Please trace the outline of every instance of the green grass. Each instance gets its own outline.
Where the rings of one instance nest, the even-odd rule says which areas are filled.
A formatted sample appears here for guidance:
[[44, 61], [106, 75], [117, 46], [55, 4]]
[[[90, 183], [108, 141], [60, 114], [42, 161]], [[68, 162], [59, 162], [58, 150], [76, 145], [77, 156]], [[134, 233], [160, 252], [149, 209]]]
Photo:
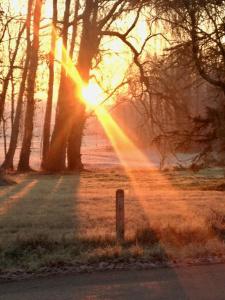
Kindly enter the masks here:
[[[134, 171], [136, 182], [131, 182], [126, 174], [120, 169], [86, 171], [79, 175], [50, 175], [32, 174], [15, 177], [19, 184], [0, 188], [0, 271], [8, 271], [18, 269], [30, 270], [34, 271], [44, 267], [60, 267], [77, 263], [105, 261], [112, 261], [117, 259], [128, 260], [139, 257], [152, 261], [193, 259], [208, 256], [221, 256], [225, 254], [224, 238], [225, 193], [219, 189], [225, 182], [222, 170], [206, 170], [197, 174], [185, 172], [167, 172], [161, 175], [154, 171], [138, 170]], [[125, 189], [126, 240], [123, 246], [118, 246], [115, 241], [115, 191], [119, 188]]]

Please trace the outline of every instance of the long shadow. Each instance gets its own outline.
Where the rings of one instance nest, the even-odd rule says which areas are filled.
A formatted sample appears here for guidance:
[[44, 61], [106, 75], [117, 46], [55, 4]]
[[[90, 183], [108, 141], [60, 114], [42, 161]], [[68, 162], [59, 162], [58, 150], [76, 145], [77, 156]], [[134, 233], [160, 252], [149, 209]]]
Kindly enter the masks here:
[[28, 180], [30, 181], [23, 182], [23, 183], [19, 185], [19, 187], [12, 190], [9, 190], [8, 193], [4, 194], [0, 202], [0, 216], [7, 214], [7, 213], [15, 204], [20, 202], [32, 189], [36, 184], [37, 182], [37, 180]]
[[[4, 214], [0, 218], [0, 228], [7, 227], [10, 235], [10, 231], [12, 231], [19, 236], [33, 237], [37, 234], [42, 234], [51, 239], [62, 238], [68, 234], [72, 235], [78, 226], [75, 217], [74, 211], [76, 203], [74, 199], [79, 185], [79, 176], [67, 175], [50, 175], [36, 175], [31, 177], [25, 182], [21, 183], [19, 187], [15, 188], [8, 199], [4, 200], [5, 206], [6, 206]], [[26, 193], [23, 193], [23, 189], [30, 186], [30, 189], [27, 189]], [[0, 205], [0, 213], [1, 211], [1, 203]], [[9, 201], [11, 202], [9, 206]]]
[[[183, 277], [183, 272], [181, 268], [173, 267], [171, 263], [171, 259], [168, 254], [168, 251], [162, 243], [158, 235], [151, 226], [150, 217], [146, 212], [144, 208], [141, 204], [141, 197], [134, 192], [132, 199], [133, 200], [129, 199], [125, 200], [125, 205], [127, 201], [134, 201], [137, 210], [138, 210], [140, 215], [143, 217], [142, 222], [144, 218], [145, 227], [136, 233], [136, 242], [145, 247], [149, 247], [150, 248], [156, 246], [160, 247], [160, 251], [159, 254], [153, 255], [147, 259], [141, 260], [145, 262], [156, 263], [160, 263], [157, 265], [164, 267], [170, 267], [170, 275], [171, 279], [175, 280], [177, 284], [177, 287], [183, 292], [182, 296], [181, 294], [179, 299], [189, 299], [189, 289], [186, 282]], [[139, 189], [140, 191], [140, 186]]]
[[[139, 235], [137, 229], [136, 237], [136, 241], [131, 241], [131, 243], [134, 242], [141, 246], [150, 248], [158, 245], [160, 248], [160, 253], [156, 255], [152, 255], [151, 257], [147, 258], [141, 259], [141, 262], [146, 263], [159, 264], [157, 265], [165, 268], [169, 266], [170, 259], [165, 248], [162, 244], [156, 232], [151, 228], [151, 224], [149, 220], [149, 216], [146, 213], [142, 205], [141, 206], [141, 201], [140, 196], [136, 195], [134, 191], [131, 199], [125, 199], [125, 207], [127, 201], [134, 201], [137, 211], [138, 209], [138, 214], [142, 216], [142, 223], [144, 220], [145, 227], [141, 229]], [[170, 266], [170, 279], [176, 282], [176, 287], [180, 290], [179, 299], [188, 299], [188, 294], [186, 290], [185, 292], [184, 286], [179, 277], [175, 269]], [[145, 291], [150, 296], [154, 290], [154, 286], [143, 286], [141, 291]], [[163, 281], [161, 287], [161, 281], [160, 284], [157, 288], [158, 292], [156, 293], [160, 294], [162, 293], [163, 285]], [[149, 278], [150, 280], [151, 273], [149, 273]], [[128, 246], [131, 246], [129, 242], [128, 241]], [[126, 214], [126, 207], [125, 209], [125, 216]], [[125, 246], [127, 244], [125, 241]], [[125, 225], [126, 227], [126, 220]]]
[[8, 197], [12, 196], [18, 192], [22, 189], [28, 184], [30, 180], [26, 179], [23, 179], [25, 180], [21, 180], [23, 181], [19, 183], [9, 187], [3, 187], [7, 190], [3, 190], [1, 194], [0, 195], [0, 203], [1, 203], [7, 200], [8, 198]]

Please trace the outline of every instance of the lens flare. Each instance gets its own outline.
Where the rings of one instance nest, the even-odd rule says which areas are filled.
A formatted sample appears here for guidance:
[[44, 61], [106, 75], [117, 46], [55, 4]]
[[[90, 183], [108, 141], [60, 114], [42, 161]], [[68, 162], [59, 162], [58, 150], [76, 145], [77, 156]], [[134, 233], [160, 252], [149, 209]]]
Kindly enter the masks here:
[[[138, 200], [145, 214], [150, 222], [150, 218], [147, 207], [145, 207], [146, 203], [143, 192], [143, 187], [140, 181], [139, 175], [134, 170], [139, 168], [149, 170], [155, 169], [154, 165], [146, 155], [134, 144], [104, 106], [100, 105], [103, 99], [103, 92], [97, 83], [91, 82], [87, 85], [82, 79], [77, 69], [72, 61], [63, 45], [62, 46], [62, 57], [60, 62], [65, 71], [72, 80], [73, 80], [77, 87], [76, 91], [79, 92], [80, 100], [86, 104], [86, 109], [89, 110], [94, 111], [117, 155], [125, 171], [130, 179], [136, 199]], [[179, 192], [161, 172], [157, 171], [149, 174], [154, 182], [156, 173], [158, 180], [161, 180], [170, 192], [170, 196], [176, 198], [179, 196]], [[77, 99], [77, 94], [75, 98]]]
[[[113, 118], [106, 108], [100, 105], [104, 97], [104, 93], [98, 85], [94, 82], [89, 82], [89, 85], [85, 84], [80, 75], [77, 69], [68, 54], [66, 49], [64, 48], [63, 44], [60, 44], [62, 48], [62, 53], [60, 62], [65, 71], [72, 80], [73, 80], [77, 87], [77, 90], [80, 91], [80, 101], [85, 102], [87, 110], [91, 110], [95, 112], [97, 117], [108, 137], [122, 165], [133, 183], [137, 181], [132, 171], [133, 168], [138, 166], [139, 167], [148, 169], [152, 169], [154, 166], [150, 161], [140, 150], [129, 138], [122, 129]], [[140, 189], [135, 193], [140, 195]]]
[[84, 100], [88, 110], [95, 110], [96, 107], [101, 104], [104, 99], [104, 94], [102, 90], [98, 84], [94, 82], [91, 82], [87, 85], [82, 87], [81, 92], [81, 94]]

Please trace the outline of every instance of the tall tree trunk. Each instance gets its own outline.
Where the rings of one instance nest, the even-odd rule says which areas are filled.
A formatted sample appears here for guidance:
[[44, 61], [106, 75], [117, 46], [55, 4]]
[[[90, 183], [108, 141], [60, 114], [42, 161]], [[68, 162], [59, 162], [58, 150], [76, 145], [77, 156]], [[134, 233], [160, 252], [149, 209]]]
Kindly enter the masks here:
[[7, 138], [6, 133], [7, 129], [6, 126], [7, 120], [3, 115], [2, 120], [2, 124], [3, 140], [4, 150], [4, 154], [6, 157], [7, 149]]
[[33, 30], [33, 41], [31, 51], [30, 62], [29, 66], [28, 81], [27, 102], [25, 120], [24, 129], [24, 133], [18, 168], [19, 171], [30, 171], [29, 159], [30, 161], [31, 144], [33, 132], [33, 122], [35, 103], [34, 97], [35, 87], [35, 82], [38, 63], [39, 36], [40, 22], [41, 16], [42, 0], [36, 0], [34, 11]]
[[[77, 68], [83, 80], [88, 85], [90, 69], [91, 71], [92, 60], [96, 54], [100, 41], [98, 37], [97, 22], [97, 13], [98, 7], [96, 3], [92, 0], [86, 0], [85, 9], [83, 17], [83, 29], [81, 37]], [[73, 122], [68, 141], [68, 150], [67, 154], [68, 164], [68, 169], [72, 171], [82, 169], [83, 167], [81, 159], [81, 148], [83, 133], [85, 122], [85, 105], [80, 102], [79, 95], [74, 100], [75, 106], [75, 110], [73, 118]]]
[[74, 10], [75, 8], [74, 14], [73, 27], [71, 41], [69, 54], [72, 61], [73, 55], [77, 34], [77, 28], [78, 18], [79, 4], [80, 6], [79, 0], [75, 0], [75, 6]]
[[51, 48], [49, 56], [49, 72], [48, 93], [48, 97], [46, 107], [45, 118], [44, 122], [43, 135], [43, 139], [42, 160], [42, 166], [46, 165], [45, 164], [46, 157], [49, 150], [50, 136], [51, 125], [52, 105], [53, 95], [54, 75], [54, 60], [56, 44], [56, 33], [57, 13], [57, 0], [53, 0], [53, 17], [52, 22], [51, 43]]
[[78, 112], [78, 107], [76, 104], [76, 117], [75, 115], [76, 120], [73, 121], [73, 125], [71, 128], [70, 134], [68, 140], [67, 156], [68, 160], [68, 169], [72, 171], [79, 171], [83, 169], [83, 166], [81, 158], [81, 148], [83, 133], [84, 126], [86, 121], [84, 107], [82, 104], [80, 107], [80, 112]]
[[69, 91], [68, 86], [70, 81], [65, 69], [63, 65], [67, 60], [67, 54], [65, 53], [67, 50], [68, 28], [69, 24], [69, 20], [70, 6], [71, 0], [66, 0], [64, 16], [63, 28], [62, 35], [63, 42], [62, 57], [62, 61], [60, 81], [58, 96], [57, 108], [56, 113], [55, 124], [53, 132], [49, 149], [46, 159], [42, 167], [46, 170], [55, 172], [64, 170], [66, 167], [66, 150], [68, 137], [68, 133], [70, 130], [71, 124], [71, 120], [70, 115], [71, 109], [68, 102], [69, 97], [68, 93]]
[[15, 92], [14, 77], [13, 73], [12, 72], [11, 81], [11, 110], [10, 114], [11, 128], [12, 128], [14, 120], [15, 112]]

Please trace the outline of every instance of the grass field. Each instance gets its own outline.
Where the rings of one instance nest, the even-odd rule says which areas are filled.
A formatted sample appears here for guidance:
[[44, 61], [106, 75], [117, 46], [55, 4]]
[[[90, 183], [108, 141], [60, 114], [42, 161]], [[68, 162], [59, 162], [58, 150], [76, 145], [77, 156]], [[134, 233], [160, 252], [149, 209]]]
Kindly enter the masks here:
[[[160, 175], [156, 171], [140, 170], [132, 170], [135, 177], [135, 183], [120, 168], [110, 169], [94, 170], [77, 175], [47, 175], [39, 174], [19, 175], [15, 178], [19, 184], [0, 188], [0, 271], [20, 269], [35, 271], [43, 267], [60, 266], [82, 262], [87, 263], [118, 258], [128, 260], [132, 258], [143, 257], [150, 260], [172, 260], [179, 261], [202, 257], [219, 257], [225, 255], [225, 194], [224, 190], [225, 182], [223, 170], [219, 169], [201, 171], [197, 173], [181, 172], [165, 172]], [[115, 190], [122, 187], [125, 191], [126, 242], [121, 246], [115, 244]]]

